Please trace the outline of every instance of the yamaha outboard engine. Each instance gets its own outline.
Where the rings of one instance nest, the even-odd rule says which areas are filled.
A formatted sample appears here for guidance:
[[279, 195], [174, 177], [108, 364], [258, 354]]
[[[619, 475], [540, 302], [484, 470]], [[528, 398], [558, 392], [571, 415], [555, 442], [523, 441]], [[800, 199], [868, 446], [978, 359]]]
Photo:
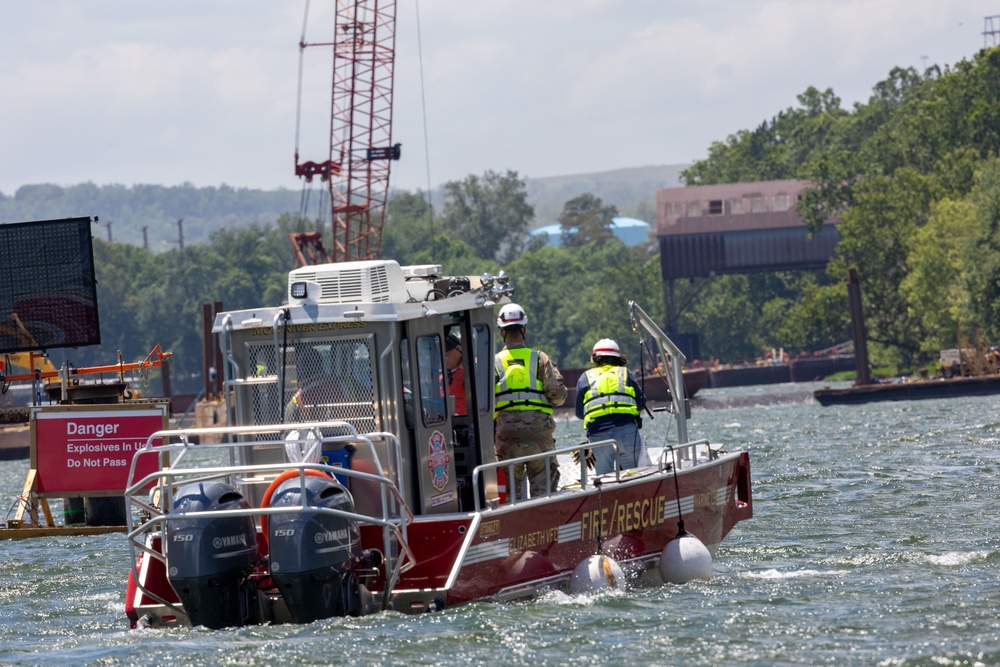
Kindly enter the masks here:
[[243, 496], [231, 486], [220, 482], [191, 483], [179, 489], [174, 498], [173, 512], [190, 514], [190, 518], [169, 521], [166, 527], [166, 561], [168, 577], [193, 625], [201, 625], [213, 629], [243, 625], [257, 622], [258, 612], [256, 585], [248, 576], [258, 562], [255, 521], [252, 516], [233, 516], [217, 518], [198, 518], [198, 512], [250, 508]]
[[[269, 558], [271, 575], [283, 598], [294, 621], [300, 624], [337, 616], [366, 614], [373, 610], [372, 596], [364, 584], [382, 562], [379, 551], [366, 551], [361, 548], [358, 523], [349, 518], [312, 511], [291, 511], [270, 515], [268, 523]], [[301, 477], [289, 478], [276, 489], [271, 500], [270, 507], [302, 506], [334, 509], [354, 513], [354, 504], [351, 495], [336, 479], [323, 476], [306, 476], [303, 489]]]

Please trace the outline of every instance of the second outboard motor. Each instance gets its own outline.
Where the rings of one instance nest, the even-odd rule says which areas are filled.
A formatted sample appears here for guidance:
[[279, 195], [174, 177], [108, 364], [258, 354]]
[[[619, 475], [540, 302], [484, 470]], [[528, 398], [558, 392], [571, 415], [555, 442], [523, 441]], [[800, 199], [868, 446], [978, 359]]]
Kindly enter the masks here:
[[[310, 511], [271, 514], [268, 523], [269, 558], [271, 575], [283, 598], [294, 621], [298, 623], [308, 623], [319, 619], [350, 615], [357, 616], [373, 611], [371, 595], [364, 583], [371, 569], [381, 564], [381, 553], [362, 550], [357, 522], [349, 518]], [[272, 496], [270, 504], [272, 508], [301, 505], [355, 512], [351, 494], [335, 479], [324, 476], [307, 476], [303, 488], [301, 478], [296, 476], [280, 484]]]
[[198, 512], [249, 508], [248, 503], [240, 493], [227, 484], [214, 481], [189, 484], [179, 489], [174, 498], [173, 512], [190, 514], [190, 518], [169, 521], [166, 527], [166, 562], [168, 577], [193, 625], [202, 625], [212, 630], [257, 622], [258, 610], [256, 584], [248, 578], [258, 562], [256, 530], [253, 516], [233, 516], [217, 518], [198, 518]]

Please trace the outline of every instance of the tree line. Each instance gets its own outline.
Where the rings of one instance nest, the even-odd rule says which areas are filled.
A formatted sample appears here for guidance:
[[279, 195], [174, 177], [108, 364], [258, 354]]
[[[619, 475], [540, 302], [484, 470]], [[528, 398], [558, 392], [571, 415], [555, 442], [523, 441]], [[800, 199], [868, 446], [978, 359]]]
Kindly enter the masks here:
[[935, 360], [940, 349], [979, 339], [995, 343], [1000, 339], [1000, 91], [1000, 49], [992, 47], [945, 69], [935, 66], [920, 73], [911, 68], [896, 68], [875, 87], [868, 101], [845, 111], [832, 90], [807, 89], [798, 99], [800, 106], [783, 112], [754, 129], [742, 131], [712, 145], [707, 159], [692, 166], [683, 175], [689, 184], [799, 178], [816, 183], [798, 202], [797, 210], [814, 231], [832, 214], [839, 214], [841, 242], [821, 281], [803, 280], [791, 299], [777, 299], [767, 304], [776, 325], [775, 336], [787, 349], [847, 331], [846, 277], [848, 269], [856, 266], [860, 276], [867, 331], [874, 362], [908, 370]]

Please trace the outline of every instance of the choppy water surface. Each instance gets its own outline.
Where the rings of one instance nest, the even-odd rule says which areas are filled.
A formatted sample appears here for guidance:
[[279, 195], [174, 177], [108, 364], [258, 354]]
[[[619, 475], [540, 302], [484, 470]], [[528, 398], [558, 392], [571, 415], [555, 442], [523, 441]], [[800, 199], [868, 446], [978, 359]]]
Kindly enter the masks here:
[[[719, 549], [712, 581], [585, 596], [552, 593], [532, 602], [512, 604], [481, 603], [418, 617], [385, 613], [363, 618], [334, 619], [303, 626], [259, 627], [220, 631], [185, 629], [128, 632], [123, 610], [128, 551], [123, 535], [0, 542], [0, 663], [30, 665], [217, 665], [426, 664], [539, 665], [543, 664], [718, 665], [1000, 665], [1000, 537], [994, 505], [1000, 496], [1000, 397], [924, 401], [823, 408], [809, 398], [809, 384], [702, 391], [689, 428], [692, 435], [751, 451], [755, 518], [738, 525]], [[9, 506], [21, 488], [28, 461], [0, 462], [0, 505]], [[643, 429], [651, 444], [663, 443], [668, 419], [659, 415]], [[582, 441], [582, 425], [576, 420], [559, 423], [562, 444]]]

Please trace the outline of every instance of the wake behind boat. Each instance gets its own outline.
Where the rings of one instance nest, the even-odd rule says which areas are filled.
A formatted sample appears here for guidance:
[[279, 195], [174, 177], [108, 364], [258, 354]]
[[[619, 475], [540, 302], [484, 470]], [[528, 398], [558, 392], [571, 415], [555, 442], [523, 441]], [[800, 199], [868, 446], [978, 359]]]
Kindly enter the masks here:
[[[683, 356], [636, 303], [628, 304], [633, 328], [654, 339], [669, 375], [678, 440], [649, 466], [595, 477], [581, 459], [579, 479], [524, 499], [505, 486], [519, 460], [496, 461], [493, 444], [495, 305], [507, 301], [512, 289], [505, 276], [445, 277], [438, 266], [401, 267], [393, 261], [363, 261], [304, 267], [290, 273], [288, 305], [219, 314], [214, 326], [224, 355], [228, 427], [157, 432], [135, 456], [126, 496], [136, 527], [128, 534], [132, 553], [126, 608], [132, 627], [190, 624], [216, 628], [259, 623], [298, 622], [387, 610], [417, 613], [484, 599], [507, 600], [529, 597], [551, 588], [582, 590], [619, 585], [657, 567], [663, 580], [678, 582], [707, 574], [698, 541], [714, 551], [736, 523], [753, 516], [748, 452], [727, 452], [705, 440], [688, 441], [682, 374]], [[449, 336], [462, 340], [465, 411], [449, 393], [445, 352]], [[564, 466], [575, 449], [619, 446], [612, 440], [526, 457]], [[158, 461], [155, 473], [137, 475], [143, 457]]]

